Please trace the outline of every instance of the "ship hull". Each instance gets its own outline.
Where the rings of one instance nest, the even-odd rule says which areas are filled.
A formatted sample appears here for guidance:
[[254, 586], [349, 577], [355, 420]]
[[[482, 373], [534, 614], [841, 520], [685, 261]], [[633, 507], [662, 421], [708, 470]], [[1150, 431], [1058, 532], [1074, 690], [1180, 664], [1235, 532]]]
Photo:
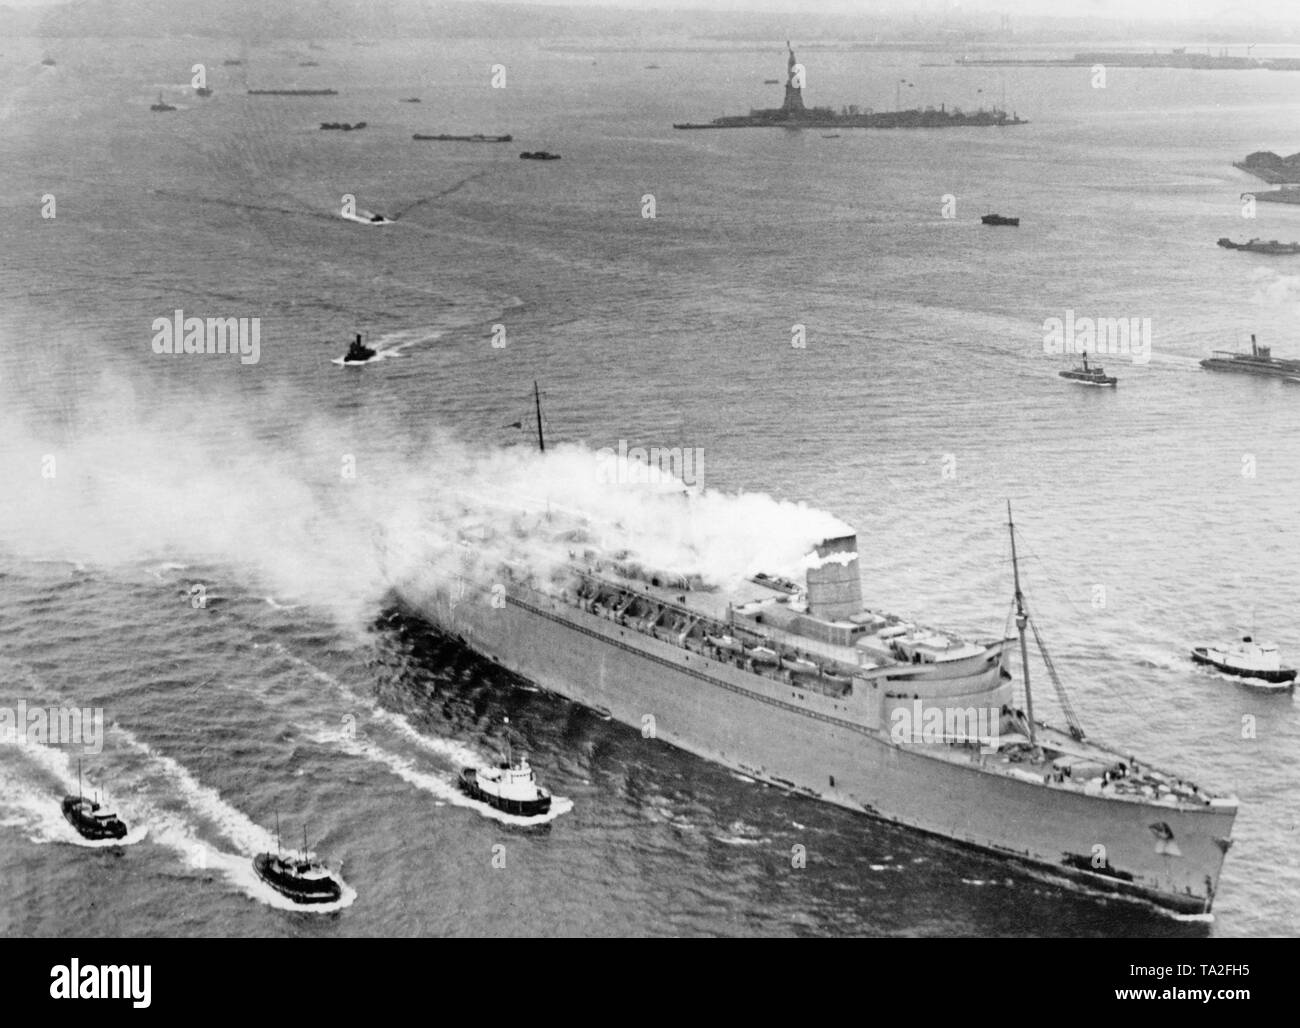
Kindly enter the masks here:
[[1292, 687], [1297, 676], [1297, 670], [1285, 668], [1267, 670], [1243, 668], [1214, 658], [1204, 648], [1198, 647], [1192, 650], [1192, 658], [1194, 662], [1212, 667], [1224, 673], [1245, 679], [1255, 679], [1277, 685], [1282, 685], [1288, 688]]
[[443, 591], [406, 598], [422, 615], [475, 651], [548, 690], [641, 730], [642, 734], [765, 782], [962, 844], [1102, 891], [1134, 897], [1183, 914], [1209, 911], [1235, 817], [1235, 806], [1178, 806], [1109, 798], [1045, 786], [1038, 775], [1016, 778], [983, 770], [977, 749], [963, 762], [927, 755], [920, 746], [897, 745], [854, 706], [879, 701], [879, 695], [837, 697], [804, 690], [796, 683], [767, 678], [654, 638], [531, 589], [514, 588], [500, 604], [498, 595], [471, 591], [454, 601]]
[[477, 769], [470, 767], [462, 769], [459, 784], [463, 792], [470, 797], [485, 803], [505, 813], [524, 817], [539, 816], [549, 812], [551, 805], [551, 796], [542, 795], [530, 800], [517, 800], [499, 796], [480, 787], [477, 781]]
[[1206, 358], [1199, 363], [1206, 370], [1279, 378], [1292, 381], [1300, 378], [1300, 361], [1294, 367], [1282, 366], [1272, 366], [1244, 361], [1235, 361]]
[[341, 897], [342, 891], [339, 885], [331, 879], [326, 879], [309, 886], [278, 873], [274, 869], [270, 854], [258, 854], [254, 859], [253, 864], [255, 872], [262, 881], [293, 902], [301, 904], [323, 904], [337, 902]]
[[93, 817], [86, 816], [81, 813], [83, 799], [73, 796], [67, 796], [62, 803], [63, 814], [70, 824], [85, 838], [92, 840], [122, 839], [127, 835], [127, 828], [121, 820], [101, 821]]

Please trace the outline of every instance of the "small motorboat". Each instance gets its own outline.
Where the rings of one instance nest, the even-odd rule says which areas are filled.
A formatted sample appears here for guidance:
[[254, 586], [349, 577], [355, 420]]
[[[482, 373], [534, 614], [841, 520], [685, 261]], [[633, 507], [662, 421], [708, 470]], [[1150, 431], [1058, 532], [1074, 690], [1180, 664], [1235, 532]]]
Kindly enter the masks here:
[[536, 783], [535, 775], [527, 760], [526, 755], [520, 754], [517, 758], [512, 756], [490, 768], [467, 767], [462, 769], [459, 785], [468, 796], [486, 803], [505, 813], [521, 816], [535, 816], [545, 814], [551, 809], [552, 795]]
[[365, 345], [362, 341], [361, 333], [357, 333], [355, 338], [342, 360], [342, 364], [360, 364], [368, 362], [377, 355], [377, 351]]
[[545, 151], [536, 151], [532, 152], [521, 152], [520, 159], [548, 161], [561, 159], [561, 155], [555, 154]]
[[1117, 382], [1117, 377], [1105, 375], [1103, 367], [1096, 365], [1089, 365], [1086, 350], [1082, 354], [1082, 364], [1059, 372], [1060, 377], [1086, 385], [1099, 386], [1115, 386]]
[[1257, 679], [1284, 690], [1293, 688], [1297, 672], [1296, 668], [1282, 668], [1277, 646], [1256, 642], [1248, 635], [1229, 647], [1219, 646], [1205, 646], [1192, 648], [1191, 655], [1195, 662], [1211, 666], [1227, 674], [1244, 678]]
[[177, 108], [173, 105], [168, 104], [164, 102], [160, 91], [157, 103], [150, 106], [150, 110], [156, 112], [164, 112], [175, 111]]
[[1019, 217], [1007, 217], [994, 213], [982, 216], [981, 220], [983, 224], [994, 226], [1007, 226], [1018, 227], [1020, 222]]
[[305, 904], [319, 904], [335, 902], [342, 897], [342, 884], [339, 878], [307, 848], [305, 829], [303, 850], [285, 852], [280, 849], [278, 819], [277, 815], [277, 853], [268, 852], [257, 854], [252, 861], [255, 872], [259, 878], [282, 895], [296, 903]]
[[118, 814], [99, 802], [83, 796], [81, 788], [81, 768], [78, 764], [78, 795], [67, 795], [62, 802], [62, 810], [65, 817], [83, 837], [91, 840], [120, 839], [127, 835], [127, 827]]

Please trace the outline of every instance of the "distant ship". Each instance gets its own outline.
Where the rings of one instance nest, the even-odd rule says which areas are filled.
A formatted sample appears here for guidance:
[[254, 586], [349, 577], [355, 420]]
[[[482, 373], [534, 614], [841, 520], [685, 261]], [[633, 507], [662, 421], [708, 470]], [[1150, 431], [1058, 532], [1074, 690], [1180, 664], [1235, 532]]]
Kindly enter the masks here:
[[331, 96], [338, 95], [335, 89], [251, 89], [247, 90], [248, 95], [293, 96]]
[[318, 904], [336, 902], [342, 897], [342, 885], [336, 875], [307, 848], [305, 829], [303, 850], [284, 852], [280, 849], [278, 819], [277, 815], [277, 853], [260, 853], [253, 858], [253, 868], [260, 879], [290, 900], [303, 904]]
[[196, 95], [203, 98], [207, 98], [213, 96], [213, 90], [208, 87], [201, 86], [196, 88], [195, 91]]
[[174, 111], [178, 108], [174, 106], [164, 102], [160, 91], [158, 101], [150, 106], [150, 110], [156, 112], [165, 112]]
[[1251, 350], [1250, 354], [1228, 351], [1213, 351], [1211, 357], [1201, 360], [1200, 365], [1207, 370], [1235, 372], [1284, 378], [1289, 380], [1300, 381], [1300, 360], [1281, 359], [1271, 357], [1271, 347], [1257, 345], [1255, 334], [1251, 334]]
[[[1016, 707], [1011, 674], [1003, 668], [1006, 638], [977, 641], [864, 607], [857, 535], [824, 539], [809, 554], [804, 584], [769, 576], [726, 588], [689, 571], [645, 568], [621, 552], [602, 552], [590, 539], [582, 513], [552, 511], [519, 520], [512, 531], [566, 548], [570, 557], [543, 572], [509, 560], [405, 594], [410, 605], [451, 636], [501, 666], [563, 697], [637, 728], [654, 712], [655, 738], [768, 784], [938, 836], [1108, 892], [1133, 897], [1183, 913], [1210, 911], [1237, 812], [1236, 797], [1207, 791], [1116, 748], [1087, 740], [1050, 661], [1041, 651], [1070, 727], [1059, 730], [1035, 719], [1025, 629], [1032, 626], [1019, 585], [1014, 526], [1009, 524], [1025, 710]], [[990, 724], [983, 743], [974, 739], [971, 719], [981, 710]], [[538, 447], [545, 452], [538, 394]]]
[[412, 138], [421, 141], [457, 141], [477, 143], [503, 143], [512, 141], [512, 136], [508, 134], [504, 135], [485, 135], [481, 134], [465, 135], [453, 135], [447, 134], [431, 135], [415, 133]]
[[544, 151], [537, 151], [533, 152], [520, 152], [520, 159], [547, 161], [562, 159], [560, 155]]
[[117, 814], [105, 806], [82, 795], [81, 784], [81, 767], [78, 763], [78, 795], [67, 795], [62, 802], [62, 810], [65, 817], [74, 828], [85, 838], [93, 840], [120, 839], [125, 837], [128, 832], [127, 827]]
[[1217, 242], [1217, 246], [1230, 249], [1277, 255], [1291, 255], [1300, 254], [1300, 243], [1282, 243], [1276, 240], [1266, 241], [1254, 238], [1245, 243], [1237, 243], [1226, 237], [1221, 237]]
[[351, 131], [363, 129], [368, 125], [364, 120], [354, 124], [338, 122], [325, 122], [320, 124], [321, 130], [332, 130]]
[[1018, 227], [1020, 222], [1019, 217], [1011, 217], [1003, 216], [993, 213], [981, 217], [982, 223], [986, 225], [999, 226], [1007, 226]]
[[40, 62], [44, 66], [55, 66], [56, 62], [51, 58], [47, 56]]
[[1086, 350], [1082, 355], [1082, 363], [1069, 370], [1063, 370], [1058, 373], [1061, 377], [1083, 384], [1097, 386], [1115, 386], [1117, 382], [1117, 377], [1105, 375], [1103, 367], [1096, 365], [1089, 365]]
[[818, 108], [805, 107], [802, 96], [802, 84], [797, 80], [795, 55], [788, 42], [788, 68], [784, 101], [780, 108], [754, 109], [747, 115], [723, 116], [706, 123], [675, 123], [675, 129], [712, 129], [760, 127], [807, 128], [929, 128], [971, 126], [1001, 126], [1025, 124], [1025, 120], [998, 108], [967, 113], [955, 108], [949, 111], [946, 107], [878, 112], [860, 110], [856, 105], [844, 107], [839, 113], [828, 107]]
[[1277, 646], [1257, 643], [1248, 634], [1240, 642], [1230, 647], [1222, 646], [1197, 647], [1192, 650], [1192, 659], [1198, 663], [1210, 665], [1223, 672], [1237, 677], [1257, 679], [1288, 689], [1292, 688], [1297, 675], [1296, 668], [1282, 668]]
[[377, 351], [363, 343], [361, 334], [357, 333], [347, 352], [341, 360], [341, 364], [358, 364], [365, 363], [376, 357]]

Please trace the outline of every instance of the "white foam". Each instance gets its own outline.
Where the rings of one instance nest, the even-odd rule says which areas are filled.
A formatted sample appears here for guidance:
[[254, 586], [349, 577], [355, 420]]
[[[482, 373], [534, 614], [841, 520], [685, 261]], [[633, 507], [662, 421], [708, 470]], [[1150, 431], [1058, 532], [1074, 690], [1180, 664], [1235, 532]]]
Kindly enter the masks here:
[[147, 759], [157, 773], [171, 785], [190, 808], [209, 821], [245, 852], [250, 854], [272, 850], [275, 843], [274, 836], [224, 800], [216, 789], [202, 784], [184, 767], [172, 758], [160, 753], [125, 729], [115, 724], [109, 730], [124, 740], [128, 746]]

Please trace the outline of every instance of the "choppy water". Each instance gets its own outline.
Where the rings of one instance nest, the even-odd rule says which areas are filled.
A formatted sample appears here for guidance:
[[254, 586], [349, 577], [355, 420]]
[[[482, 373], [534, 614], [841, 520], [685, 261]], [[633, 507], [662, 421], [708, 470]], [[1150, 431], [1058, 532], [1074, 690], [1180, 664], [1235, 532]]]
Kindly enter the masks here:
[[[928, 101], [974, 105], [1005, 90], [1027, 127], [941, 132], [675, 132], [670, 125], [777, 102], [780, 51], [329, 43], [301, 70], [292, 46], [253, 49], [244, 69], [220, 67], [238, 43], [61, 41], [47, 69], [34, 42], [8, 42], [1, 58], [4, 254], [0, 319], [0, 703], [102, 705], [111, 727], [85, 769], [148, 834], [122, 849], [77, 845], [56, 806], [77, 775], [69, 752], [0, 745], [0, 932], [8, 934], [1153, 934], [1278, 935], [1300, 928], [1296, 706], [1192, 668], [1187, 647], [1252, 627], [1300, 657], [1295, 502], [1300, 496], [1300, 394], [1292, 385], [1201, 373], [1197, 359], [1256, 333], [1293, 357], [1300, 268], [1214, 247], [1217, 236], [1300, 239], [1300, 211], [1261, 204], [1257, 222], [1242, 221], [1237, 194], [1258, 184], [1230, 166], [1253, 149], [1287, 150], [1300, 77], [1112, 70], [1105, 90], [1090, 89], [1087, 70], [920, 68], [922, 56], [800, 50], [812, 102], [887, 105], [901, 75]], [[553, 442], [702, 447], [708, 487], [764, 492], [831, 510], [860, 531], [867, 596], [881, 606], [982, 633], [1000, 630], [1010, 593], [1003, 504], [1010, 497], [1025, 531], [1027, 590], [1090, 733], [1240, 795], [1241, 809], [1211, 928], [1078, 894], [967, 853], [746, 781], [504, 677], [392, 609], [383, 554], [417, 548], [425, 511], [457, 493], [479, 450], [519, 441], [533, 379], [542, 380]], [[1154, 354], [1145, 366], [1110, 357], [1114, 393], [1069, 387], [1042, 349], [1043, 319], [1065, 314], [1152, 318]], [[506, 715], [542, 778], [572, 805], [544, 826], [510, 826], [467, 803], [452, 787], [458, 767], [497, 752]], [[272, 844], [277, 812], [291, 840], [304, 826], [356, 893], [337, 913], [286, 913], [254, 881], [246, 858]], [[261, 361], [153, 355], [151, 322], [179, 308], [198, 316], [261, 317]], [[353, 330], [367, 330], [393, 357], [361, 371], [332, 366]], [[412, 143], [414, 132], [513, 132], [504, 146]], [[337, 98], [253, 98], [244, 87], [337, 85]], [[400, 222], [373, 229], [337, 217], [343, 194]], [[201, 60], [217, 95], [204, 102], [181, 90]], [[984, 229], [978, 214], [1018, 213], [1020, 230]], [[324, 120], [368, 121], [363, 133], [319, 133]], [[519, 149], [552, 149], [562, 162], [519, 162]], [[488, 88], [492, 63], [507, 65], [507, 89]], [[159, 88], [181, 109], [150, 115]]]

